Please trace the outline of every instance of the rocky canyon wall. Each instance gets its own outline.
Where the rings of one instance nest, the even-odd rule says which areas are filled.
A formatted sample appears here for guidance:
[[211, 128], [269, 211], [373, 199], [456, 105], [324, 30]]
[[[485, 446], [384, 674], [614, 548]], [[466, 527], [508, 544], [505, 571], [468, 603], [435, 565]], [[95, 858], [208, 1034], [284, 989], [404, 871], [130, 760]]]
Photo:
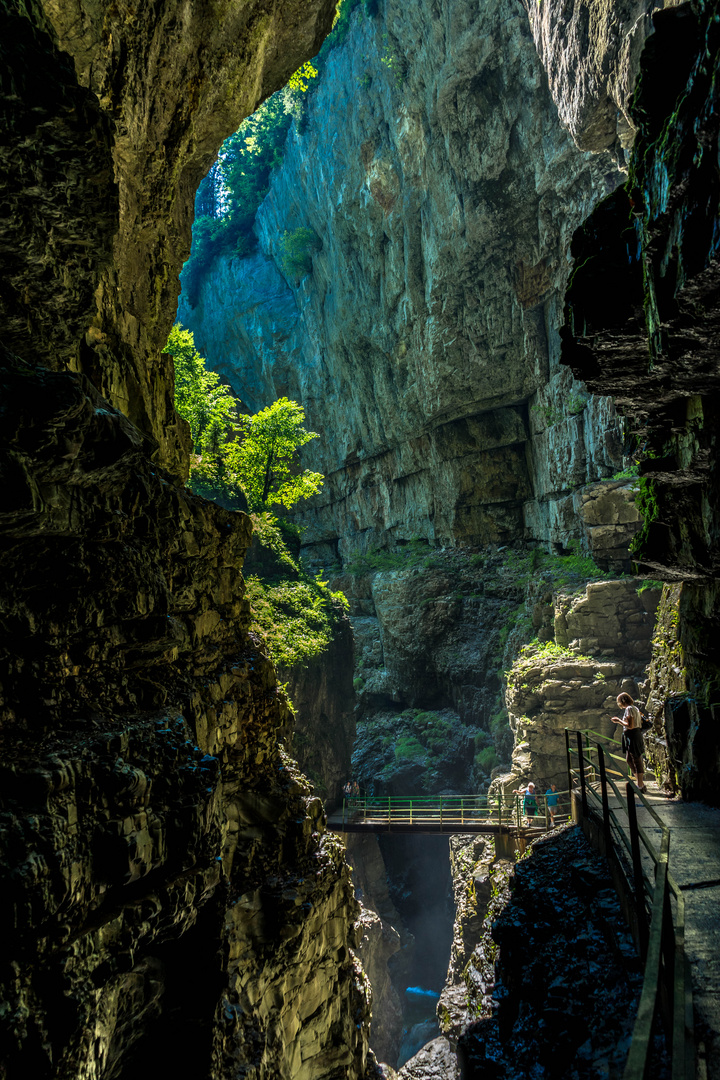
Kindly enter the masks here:
[[718, 511], [717, 429], [718, 369], [716, 324], [718, 315], [718, 110], [716, 76], [720, 45], [717, 3], [684, 5], [655, 15], [656, 32], [648, 44], [632, 114], [638, 132], [628, 183], [600, 206], [572, 242], [577, 267], [568, 296], [564, 359], [594, 392], [615, 394], [640, 458], [640, 506], [645, 520], [634, 547], [640, 564], [663, 579], [685, 583], [666, 594], [656, 645], [651, 689], [656, 713], [666, 714], [671, 759], [664, 767], [685, 794], [717, 800], [718, 735], [714, 713], [720, 676], [713, 642], [717, 639]]
[[172, 411], [172, 364], [159, 353], [173, 319], [178, 270], [187, 251], [194, 189], [224, 136], [318, 47], [333, 15], [331, 3], [234, 4], [57, 4], [51, 1], [0, 7], [0, 163], [2, 168], [0, 445], [2, 550], [0, 676], [0, 865], [3, 931], [0, 947], [0, 1076], [126, 1079], [170, 1072], [214, 1077], [281, 1078], [363, 1077], [368, 1063], [369, 988], [352, 950], [357, 909], [342, 848], [324, 829], [323, 805], [283, 750], [291, 735], [291, 716], [271, 665], [249, 634], [241, 568], [250, 540], [250, 520], [197, 498], [174, 481], [187, 473], [187, 431]]
[[[338, 556], [419, 536], [441, 544], [503, 542], [524, 536], [564, 544], [584, 534], [578, 515], [578, 490], [622, 468], [622, 434], [610, 399], [591, 395], [559, 365], [559, 337], [571, 234], [598, 200], [621, 181], [622, 149], [611, 139], [591, 153], [579, 149], [558, 114], [524, 8], [514, 0], [410, 6], [387, 1], [372, 18], [358, 6], [346, 42], [331, 52], [299, 128], [293, 128], [255, 223], [261, 250], [249, 258], [218, 258], [192, 301], [181, 299], [180, 319], [195, 332], [197, 345], [253, 410], [286, 393], [303, 403], [311, 426], [322, 434], [308, 449], [307, 461], [327, 475], [325, 487], [301, 516], [311, 554], [327, 565]], [[313, 229], [321, 243], [309, 273], [282, 276], [282, 234], [300, 227]]]

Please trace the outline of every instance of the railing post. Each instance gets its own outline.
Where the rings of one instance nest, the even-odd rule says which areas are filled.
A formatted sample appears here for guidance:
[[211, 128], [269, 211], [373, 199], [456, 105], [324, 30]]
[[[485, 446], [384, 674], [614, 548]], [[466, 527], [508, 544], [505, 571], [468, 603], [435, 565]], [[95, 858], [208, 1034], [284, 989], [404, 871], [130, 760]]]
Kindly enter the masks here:
[[568, 779], [568, 790], [572, 792], [572, 773], [569, 730], [566, 726], [565, 731], [566, 755]]
[[443, 824], [443, 798], [440, 794], [440, 829], [442, 832]]
[[600, 777], [602, 800], [603, 822], [603, 828], [605, 843], [605, 855], [608, 856], [611, 848], [610, 816], [609, 809], [608, 792], [604, 750], [599, 744], [598, 747], [598, 760]]
[[342, 822], [343, 828], [344, 830], [345, 822], [346, 808], [346, 804], [347, 800], [344, 796], [343, 801]]
[[580, 779], [583, 816], [587, 818], [588, 812], [588, 807], [585, 772], [584, 765], [582, 737], [582, 732], [578, 730], [577, 734], [578, 756], [579, 773]]
[[411, 798], [410, 803], [410, 825], [412, 825], [413, 821], [413, 803]]
[[464, 798], [461, 798], [461, 825], [464, 825]]
[[628, 782], [626, 786], [629, 824], [636, 905], [641, 960], [645, 963], [647, 955], [648, 935], [648, 924], [645, 904], [644, 885], [637, 820], [637, 814], [632, 784]]

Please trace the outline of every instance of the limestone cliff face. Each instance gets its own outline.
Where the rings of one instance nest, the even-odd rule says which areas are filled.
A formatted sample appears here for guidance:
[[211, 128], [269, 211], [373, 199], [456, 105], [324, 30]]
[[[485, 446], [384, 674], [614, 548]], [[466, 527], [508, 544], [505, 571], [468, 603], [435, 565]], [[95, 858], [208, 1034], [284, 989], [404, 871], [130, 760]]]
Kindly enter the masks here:
[[616, 695], [625, 691], [639, 701], [647, 696], [647, 667], [650, 661], [655, 614], [661, 596], [658, 588], [646, 589], [640, 579], [629, 579], [595, 582], [573, 596], [560, 592], [548, 598], [554, 624], [547, 631], [547, 638], [563, 648], [564, 655], [543, 654], [542, 648], [519, 656], [508, 673], [505, 700], [514, 737], [511, 774], [495, 779], [495, 787], [508, 792], [532, 779], [542, 794], [552, 780], [562, 792], [568, 787], [565, 730], [592, 730], [619, 740], [618, 728], [610, 722], [617, 713]]
[[[573, 519], [573, 490], [621, 468], [621, 435], [611, 402], [590, 395], [557, 366], [569, 236], [599, 198], [621, 179], [610, 153], [583, 154], [560, 123], [522, 4], [509, 0], [481, 4], [400, 5], [390, 0], [373, 19], [358, 7], [347, 42], [332, 52], [299, 134], [294, 128], [256, 221], [261, 251], [248, 259], [220, 259], [201, 287], [195, 308], [181, 302], [180, 318], [194, 331], [199, 348], [254, 409], [285, 393], [302, 401], [312, 427], [322, 433], [307, 456], [329, 479], [302, 519], [319, 559], [417, 536], [445, 543], [503, 541], [525, 535], [565, 543], [580, 533]], [[323, 244], [305, 277], [284, 279], [278, 268], [281, 235], [300, 226], [313, 228]]]
[[194, 4], [162, 3], [147, 9], [124, 3], [42, 0], [29, 6], [9, 0], [2, 12], [5, 124], [10, 140], [4, 148], [10, 271], [1, 301], [6, 345], [25, 359], [85, 372], [99, 391], [159, 445], [159, 462], [186, 477], [187, 433], [174, 414], [171, 361], [161, 354], [175, 310], [179, 271], [188, 252], [194, 193], [223, 139], [319, 45], [328, 28], [334, 5], [328, 0], [286, 0], [269, 11], [264, 3]]
[[342, 788], [348, 777], [356, 726], [354, 713], [355, 695], [353, 687], [354, 645], [350, 621], [345, 618], [336, 624], [333, 639], [326, 651], [303, 666], [289, 671], [279, 669], [279, 680], [287, 681], [289, 695], [296, 713], [293, 751], [304, 773], [311, 779], [329, 811], [342, 800]]
[[[717, 320], [719, 190], [717, 169], [718, 119], [716, 74], [720, 45], [717, 3], [681, 6], [655, 15], [655, 33], [647, 44], [633, 116], [638, 132], [627, 185], [602, 204], [574, 239], [573, 251], [579, 266], [568, 295], [568, 324], [563, 352], [567, 363], [596, 393], [614, 393], [636, 443], [640, 463], [643, 528], [635, 543], [636, 559], [661, 579], [684, 583], [679, 605], [666, 599], [653, 659], [653, 690], [657, 715], [664, 713], [663, 694], [672, 695], [666, 721], [672, 761], [664, 766], [665, 775], [675, 775], [685, 793], [717, 798], [717, 725], [714, 712], [719, 665], [710, 643], [717, 635], [718, 521], [717, 415], [718, 385]], [[581, 266], [584, 256], [592, 252], [592, 265]]]
[[8, 271], [0, 298], [0, 449], [2, 545], [0, 671], [0, 901], [5, 930], [0, 945], [0, 1076], [114, 1079], [176, 1074], [290, 1080], [364, 1076], [367, 1063], [367, 982], [352, 952], [356, 906], [341, 846], [324, 830], [322, 803], [285, 753], [292, 720], [271, 665], [249, 637], [241, 567], [250, 539], [249, 519], [195, 498], [152, 459], [157, 438], [160, 460], [182, 475], [184, 436], [168, 406], [172, 383], [168, 358], [152, 363], [168, 331], [195, 183], [227, 130], [316, 48], [330, 20], [331, 4], [191, 5], [5, 4], [0, 17], [3, 207], [0, 240]]

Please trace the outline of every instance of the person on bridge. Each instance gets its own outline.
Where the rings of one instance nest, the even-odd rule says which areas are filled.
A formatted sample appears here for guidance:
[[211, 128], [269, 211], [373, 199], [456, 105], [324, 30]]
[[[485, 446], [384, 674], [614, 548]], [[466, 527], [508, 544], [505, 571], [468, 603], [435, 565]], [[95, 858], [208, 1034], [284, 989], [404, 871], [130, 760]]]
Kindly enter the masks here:
[[545, 796], [547, 810], [550, 820], [550, 824], [554, 829], [555, 823], [555, 814], [557, 811], [557, 806], [559, 797], [556, 793], [556, 784], [551, 782]]
[[624, 710], [622, 718], [613, 716], [612, 722], [623, 726], [622, 741], [621, 745], [632, 776], [641, 792], [645, 792], [643, 755], [644, 749], [641, 714], [630, 695], [622, 692], [617, 698], [617, 702]]
[[526, 824], [531, 825], [531, 819], [535, 817], [538, 809], [534, 783], [530, 781], [525, 789], [514, 789], [513, 794], [519, 795], [523, 795], [523, 810], [526, 820]]

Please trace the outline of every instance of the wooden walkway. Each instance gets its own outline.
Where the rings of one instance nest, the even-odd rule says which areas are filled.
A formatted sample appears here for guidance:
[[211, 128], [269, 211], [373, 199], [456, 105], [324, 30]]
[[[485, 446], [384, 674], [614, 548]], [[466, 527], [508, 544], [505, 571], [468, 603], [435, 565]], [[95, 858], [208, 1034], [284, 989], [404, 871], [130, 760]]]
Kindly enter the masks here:
[[654, 1012], [658, 1007], [663, 1015], [672, 1052], [672, 1080], [720, 1080], [720, 809], [665, 796], [646, 772], [646, 790], [641, 796], [634, 784], [627, 782], [627, 768], [616, 743], [596, 732], [566, 732], [569, 774], [574, 784], [573, 812], [596, 847], [607, 855], [616, 884], [638, 942], [645, 969], [643, 990], [623, 1080], [645, 1080]]
[[[696, 1020], [696, 1037], [698, 1057], [697, 1080], [720, 1080], [720, 809], [665, 797], [654, 782], [647, 779], [647, 800], [670, 832], [669, 856], [672, 873], [685, 899], [685, 952], [690, 964]], [[659, 848], [661, 830], [646, 808], [638, 801], [637, 810], [638, 824]], [[609, 802], [629, 836], [629, 824], [626, 805], [612, 794]], [[649, 872], [655, 871], [643, 849], [643, 859]]]

